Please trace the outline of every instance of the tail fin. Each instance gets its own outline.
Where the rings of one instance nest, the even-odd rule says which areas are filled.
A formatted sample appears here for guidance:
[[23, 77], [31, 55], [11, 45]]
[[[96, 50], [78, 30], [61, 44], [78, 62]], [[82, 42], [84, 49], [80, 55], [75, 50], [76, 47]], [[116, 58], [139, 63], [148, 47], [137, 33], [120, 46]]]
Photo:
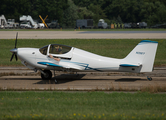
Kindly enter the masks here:
[[124, 59], [126, 62], [135, 64], [140, 65], [142, 65], [142, 69], [141, 67], [140, 72], [151, 72], [153, 70], [153, 66], [154, 62], [157, 49], [158, 43], [159, 42], [147, 40], [144, 40], [142, 41], [127, 55]]

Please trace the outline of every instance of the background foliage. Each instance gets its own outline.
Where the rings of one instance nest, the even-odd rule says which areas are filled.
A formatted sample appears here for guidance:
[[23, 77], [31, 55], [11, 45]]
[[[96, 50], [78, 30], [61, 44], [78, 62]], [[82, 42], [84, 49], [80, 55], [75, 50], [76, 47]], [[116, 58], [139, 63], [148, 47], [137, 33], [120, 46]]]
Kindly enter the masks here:
[[93, 19], [94, 21], [94, 25], [97, 25], [99, 19], [104, 19], [106, 20], [108, 24], [115, 23], [113, 22], [117, 23], [124, 22], [122, 23], [131, 22], [140, 22], [144, 21], [148, 23], [149, 26], [166, 22], [166, 1], [164, 0], [92, 0], [40, 0], [1, 0], [0, 7], [0, 15], [4, 14], [7, 19], [12, 18], [16, 19], [16, 21], [19, 21], [19, 16], [24, 15], [30, 15], [35, 19], [39, 19], [39, 15], [43, 16], [44, 18], [47, 14], [49, 20], [58, 20], [61, 25], [68, 26], [75, 26], [76, 19]]

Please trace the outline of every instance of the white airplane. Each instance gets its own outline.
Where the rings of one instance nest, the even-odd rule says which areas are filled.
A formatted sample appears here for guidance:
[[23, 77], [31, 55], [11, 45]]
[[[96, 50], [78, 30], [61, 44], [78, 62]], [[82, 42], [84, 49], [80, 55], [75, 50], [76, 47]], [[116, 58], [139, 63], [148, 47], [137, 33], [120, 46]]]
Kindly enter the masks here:
[[[14, 55], [17, 61], [17, 57], [21, 60], [22, 64], [36, 72], [37, 72], [38, 69], [41, 73], [41, 77], [43, 80], [47, 80], [52, 78], [52, 73], [50, 70], [58, 71], [64, 71], [79, 72], [83, 71], [84, 72], [104, 71], [109, 72], [131, 72], [135, 73], [152, 72], [156, 53], [158, 44], [159, 43], [155, 41], [145, 40], [141, 41], [126, 57], [122, 59], [111, 58], [102, 56], [85, 51], [77, 48], [64, 45], [56, 44], [50, 44], [45, 46], [41, 48], [16, 48], [17, 40], [18, 33], [17, 32], [15, 44], [15, 48], [11, 50], [9, 50], [13, 53], [11, 58], [10, 61], [12, 61]], [[148, 80], [152, 80], [152, 78], [147, 76]], [[57, 82], [56, 79], [55, 82]]]

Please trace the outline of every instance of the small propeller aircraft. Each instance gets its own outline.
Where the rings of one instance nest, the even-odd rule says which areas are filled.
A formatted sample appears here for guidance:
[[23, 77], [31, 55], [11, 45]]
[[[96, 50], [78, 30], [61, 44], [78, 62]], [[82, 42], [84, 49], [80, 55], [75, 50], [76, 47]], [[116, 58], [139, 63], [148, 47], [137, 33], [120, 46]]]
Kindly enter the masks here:
[[[10, 50], [13, 54], [10, 60], [11, 62], [14, 56], [15, 56], [17, 62], [18, 57], [21, 60], [22, 64], [36, 72], [39, 70], [41, 73], [41, 78], [44, 80], [48, 80], [52, 78], [52, 74], [51, 70], [58, 71], [64, 71], [79, 72], [83, 71], [90, 72], [98, 71], [103, 72], [101, 71], [126, 72], [140, 73], [145, 72], [152, 72], [156, 53], [158, 44], [159, 43], [155, 41], [145, 40], [141, 41], [126, 57], [122, 59], [111, 58], [102, 56], [85, 51], [77, 48], [59, 44], [50, 44], [40, 48], [16, 48], [17, 43], [17, 39], [18, 33], [17, 33], [15, 42], [15, 46], [14, 49]], [[148, 80], [152, 80], [152, 78], [148, 76]], [[55, 82], [57, 82], [56, 79]]]

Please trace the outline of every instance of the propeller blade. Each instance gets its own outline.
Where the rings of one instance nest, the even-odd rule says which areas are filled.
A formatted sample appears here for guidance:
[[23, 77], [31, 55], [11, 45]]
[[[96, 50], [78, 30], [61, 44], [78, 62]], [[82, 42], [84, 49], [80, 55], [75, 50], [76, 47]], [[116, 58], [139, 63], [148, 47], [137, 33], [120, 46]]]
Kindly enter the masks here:
[[12, 60], [15, 55], [16, 62], [18, 60], [17, 55], [17, 47], [16, 49], [17, 41], [18, 33], [17, 31], [15, 43], [15, 48], [11, 50], [9, 50], [13, 53], [11, 58], [10, 61], [12, 61]]
[[10, 60], [11, 62], [13, 58], [15, 54], [15, 53], [13, 53], [11, 58]]
[[17, 41], [18, 33], [17, 31], [15, 43], [15, 47], [16, 49]]
[[18, 59], [16, 53], [15, 56], [16, 62]]

